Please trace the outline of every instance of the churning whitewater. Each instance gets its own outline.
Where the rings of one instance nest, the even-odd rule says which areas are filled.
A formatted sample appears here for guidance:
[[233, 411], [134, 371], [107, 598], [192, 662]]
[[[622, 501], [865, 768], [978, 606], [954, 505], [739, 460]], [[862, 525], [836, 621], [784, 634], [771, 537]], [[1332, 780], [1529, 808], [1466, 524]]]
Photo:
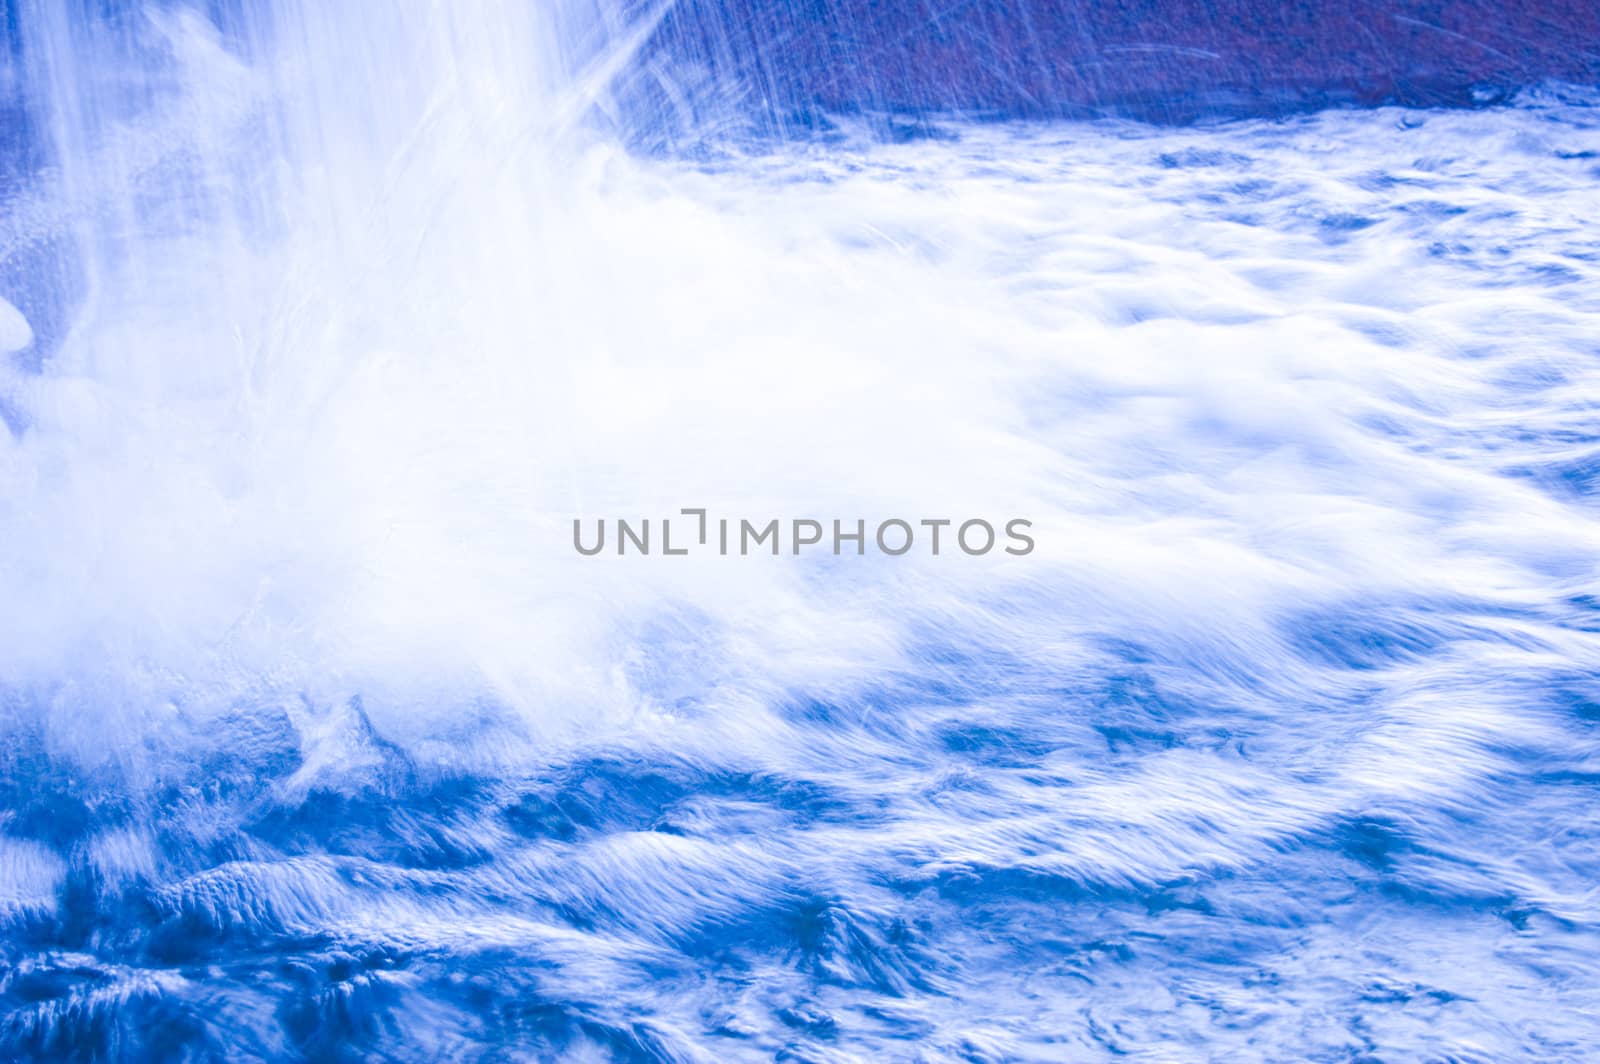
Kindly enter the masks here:
[[[631, 151], [603, 91], [631, 36], [576, 63], [515, 4], [490, 25], [436, 10], [359, 39], [334, 17], [291, 5], [260, 39], [171, 13], [138, 22], [141, 45], [42, 22], [30, 76], [56, 101], [6, 173], [0, 217], [0, 603], [0, 1055], [136, 1059], [781, 1060], [1341, 1059], [1578, 1060], [1600, 1044], [1600, 583], [1600, 97], [1553, 86], [1485, 111], [1364, 110], [1170, 129], [1115, 122], [923, 122], [896, 141], [873, 119], [836, 116], [806, 139], [722, 139], [689, 157]], [[1027, 517], [1031, 553], [581, 557], [572, 526], [686, 509], [805, 518]]]

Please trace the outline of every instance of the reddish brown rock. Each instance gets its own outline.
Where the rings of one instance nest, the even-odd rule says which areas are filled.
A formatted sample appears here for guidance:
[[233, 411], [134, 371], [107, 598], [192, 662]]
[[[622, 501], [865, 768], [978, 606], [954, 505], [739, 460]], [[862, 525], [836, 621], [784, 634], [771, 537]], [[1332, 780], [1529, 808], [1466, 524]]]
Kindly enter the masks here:
[[819, 109], [926, 113], [953, 109], [1019, 115], [1118, 113], [1178, 122], [1205, 114], [1270, 113], [1326, 104], [1469, 104], [1499, 98], [1521, 86], [1549, 79], [1600, 82], [1600, 5], [1591, 0], [1323, 0], [830, 0], [681, 0], [664, 21], [652, 46], [653, 70], [670, 79], [699, 68], [724, 101], [731, 87], [750, 111], [778, 117]]

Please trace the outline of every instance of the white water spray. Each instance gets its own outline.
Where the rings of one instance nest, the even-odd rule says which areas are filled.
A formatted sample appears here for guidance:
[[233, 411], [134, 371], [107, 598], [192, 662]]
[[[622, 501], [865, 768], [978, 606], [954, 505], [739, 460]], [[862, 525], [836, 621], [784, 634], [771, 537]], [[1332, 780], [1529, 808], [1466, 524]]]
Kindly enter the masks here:
[[[505, 2], [402, 5], [379, 19], [338, 4], [249, 5], [221, 25], [160, 4], [111, 21], [36, 0], [22, 8], [24, 86], [45, 161], [5, 198], [0, 257], [40, 264], [26, 290], [1, 291], [0, 612], [0, 915], [16, 927], [0, 986], [18, 1005], [0, 1047], [55, 1046], [83, 1031], [265, 1055], [345, 1051], [377, 1028], [418, 1057], [559, 1050], [671, 1059], [845, 1045], [879, 1058], [912, 1037], [933, 1058], [1014, 1059], [1200, 1043], [1331, 1057], [1377, 1026], [1397, 1052], [1552, 1056], [1567, 1043], [1526, 1029], [1554, 986], [1593, 985], [1593, 949], [1546, 948], [1548, 928], [1593, 946], [1592, 875], [1550, 827], [1582, 820], [1576, 781], [1593, 774], [1596, 691], [1594, 460], [1593, 102], [1545, 96], [1490, 113], [1343, 112], [1210, 129], [951, 125], [942, 141], [784, 143], [691, 165], [622, 151], [607, 86], [657, 16]], [[579, 557], [570, 521], [672, 514], [683, 506], [752, 519], [1032, 518], [1032, 556]], [[1375, 966], [1441, 1016], [1431, 1032], [1372, 979]], [[1530, 942], [1551, 978], [1527, 979]], [[1333, 1033], [1301, 1024], [1310, 999]]]

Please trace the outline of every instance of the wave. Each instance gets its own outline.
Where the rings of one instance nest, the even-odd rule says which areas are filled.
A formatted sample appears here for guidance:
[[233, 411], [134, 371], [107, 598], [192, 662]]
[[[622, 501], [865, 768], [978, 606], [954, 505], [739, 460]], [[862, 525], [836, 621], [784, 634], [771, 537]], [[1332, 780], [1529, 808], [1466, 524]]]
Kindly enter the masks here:
[[[373, 27], [321, 6], [287, 5], [266, 29], [179, 13], [41, 29], [27, 77], [69, 85], [33, 112], [50, 158], [14, 179], [0, 231], [7, 433], [0, 437], [0, 979], [5, 1054], [86, 1058], [1007, 1060], [1113, 1056], [1578, 1058], [1595, 1042], [1592, 799], [1597, 751], [1594, 188], [1600, 116], [1588, 91], [1548, 86], [1484, 111], [1379, 108], [1177, 129], [1113, 121], [1016, 124], [930, 118], [927, 136], [885, 142], [872, 118], [837, 112], [825, 137], [736, 141], [690, 157], [623, 151], [602, 92], [671, 12], [610, 28], [604, 48], [513, 3], [422, 8]], [[582, 556], [571, 549], [571, 519], [648, 517], [687, 507], [790, 519], [1021, 515], [1033, 520], [1033, 555]]]

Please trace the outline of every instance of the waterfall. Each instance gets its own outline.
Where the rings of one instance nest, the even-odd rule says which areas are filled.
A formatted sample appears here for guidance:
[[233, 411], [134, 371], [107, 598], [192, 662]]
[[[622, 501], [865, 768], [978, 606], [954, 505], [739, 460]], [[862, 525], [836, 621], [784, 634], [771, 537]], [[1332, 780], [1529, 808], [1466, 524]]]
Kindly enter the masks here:
[[1581, 76], [1588, 8], [1557, 0], [1486, 23], [1482, 3], [1358, 5], [1368, 17], [1251, 0], [1034, 4], [580, 0], [23, 1], [0, 6], [7, 47], [0, 96], [0, 1057], [5, 1059], [567, 1060], [1566, 1059], [1598, 1044], [1592, 796], [1600, 699], [1596, 572], [1599, 98]]

